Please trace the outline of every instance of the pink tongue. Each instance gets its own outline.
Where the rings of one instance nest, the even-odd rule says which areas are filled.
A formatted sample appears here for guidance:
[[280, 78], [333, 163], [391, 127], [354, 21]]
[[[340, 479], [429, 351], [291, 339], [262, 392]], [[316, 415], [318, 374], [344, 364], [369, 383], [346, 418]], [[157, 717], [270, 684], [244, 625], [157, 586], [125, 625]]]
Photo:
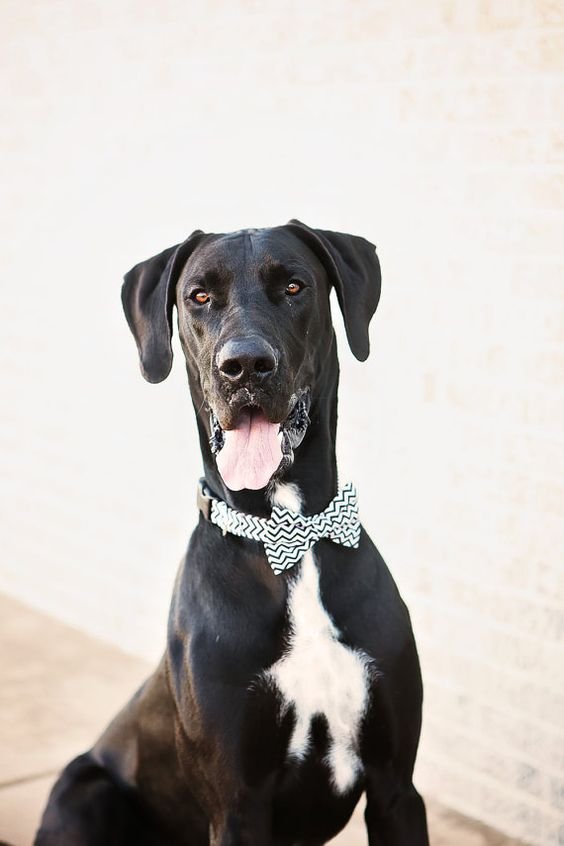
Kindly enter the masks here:
[[265, 487], [282, 460], [281, 435], [278, 424], [269, 422], [260, 410], [245, 410], [237, 429], [224, 431], [224, 445], [217, 457], [217, 466], [227, 487], [234, 491], [245, 489], [257, 490]]

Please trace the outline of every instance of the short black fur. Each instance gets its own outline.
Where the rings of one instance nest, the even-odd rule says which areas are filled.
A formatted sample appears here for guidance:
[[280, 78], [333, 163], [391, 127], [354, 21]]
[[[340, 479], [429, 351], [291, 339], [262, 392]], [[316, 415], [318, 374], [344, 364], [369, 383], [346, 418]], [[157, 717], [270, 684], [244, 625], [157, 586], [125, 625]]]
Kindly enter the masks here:
[[[345, 826], [362, 794], [367, 795], [366, 824], [370, 846], [428, 846], [424, 806], [411, 781], [420, 731], [422, 691], [418, 660], [409, 617], [386, 565], [364, 530], [357, 551], [323, 540], [314, 547], [322, 603], [340, 633], [342, 643], [367, 654], [371, 667], [369, 704], [360, 727], [358, 749], [363, 771], [344, 794], [333, 789], [325, 758], [330, 740], [328, 722], [321, 713], [312, 719], [309, 755], [301, 763], [286, 754], [297, 715], [264, 674], [283, 654], [288, 641], [288, 591], [296, 571], [274, 576], [258, 543], [226, 534], [200, 516], [179, 572], [172, 597], [165, 654], [158, 668], [109, 726], [90, 751], [69, 763], [52, 791], [36, 840], [36, 846], [283, 846], [319, 846]], [[335, 286], [352, 352], [363, 361], [368, 354], [368, 326], [380, 296], [380, 270], [374, 247], [362, 238], [318, 230], [292, 220], [287, 226], [219, 235], [192, 234], [186, 241], [133, 268], [124, 278], [123, 306], [138, 347], [143, 375], [150, 381], [161, 381], [170, 371], [173, 304], [177, 305], [179, 329], [198, 426], [207, 485], [234, 508], [264, 516], [270, 512], [269, 490], [231, 492], [220, 476], [209, 439], [232, 427], [247, 406], [258, 407], [269, 420], [283, 425], [307, 390], [309, 424], [281, 475], [301, 489], [305, 514], [321, 512], [337, 492], [336, 444], [338, 359], [329, 306], [329, 287]], [[266, 379], [263, 367], [242, 380], [222, 378], [217, 359], [227, 341], [251, 337], [267, 343], [273, 363]], [[289, 281], [299, 279], [299, 296], [287, 298]], [[210, 298], [201, 305], [194, 294], [201, 291]], [[219, 430], [211, 431], [214, 414]]]

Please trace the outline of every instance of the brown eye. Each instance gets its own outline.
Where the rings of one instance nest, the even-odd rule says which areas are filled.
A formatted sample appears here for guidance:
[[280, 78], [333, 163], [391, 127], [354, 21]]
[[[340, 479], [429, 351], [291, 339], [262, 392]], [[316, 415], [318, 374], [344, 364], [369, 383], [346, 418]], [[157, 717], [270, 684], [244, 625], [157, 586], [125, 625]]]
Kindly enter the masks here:
[[208, 293], [205, 291], [200, 289], [191, 293], [191, 299], [199, 304], [203, 305], [209, 302], [210, 298]]
[[295, 280], [291, 280], [288, 284], [285, 290], [285, 293], [290, 296], [294, 296], [300, 293], [304, 285], [300, 282]]

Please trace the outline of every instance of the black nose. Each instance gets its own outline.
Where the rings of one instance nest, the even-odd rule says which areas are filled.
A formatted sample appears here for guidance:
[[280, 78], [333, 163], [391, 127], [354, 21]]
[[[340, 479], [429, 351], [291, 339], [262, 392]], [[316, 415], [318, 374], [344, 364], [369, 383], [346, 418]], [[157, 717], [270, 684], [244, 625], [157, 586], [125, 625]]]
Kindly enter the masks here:
[[223, 377], [232, 382], [244, 382], [251, 377], [263, 379], [273, 375], [276, 370], [277, 362], [275, 352], [268, 342], [258, 336], [252, 336], [247, 338], [237, 338], [228, 340], [219, 351], [216, 358], [217, 366]]

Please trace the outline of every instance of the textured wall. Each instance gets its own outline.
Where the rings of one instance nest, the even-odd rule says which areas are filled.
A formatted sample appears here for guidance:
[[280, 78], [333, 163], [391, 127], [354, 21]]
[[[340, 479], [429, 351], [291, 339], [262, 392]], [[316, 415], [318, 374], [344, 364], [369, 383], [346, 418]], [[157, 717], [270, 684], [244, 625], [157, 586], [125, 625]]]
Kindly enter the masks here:
[[562, 519], [564, 322], [564, 6], [556, 0], [485, 0], [275, 3], [179, 2], [4, 2], [0, 84], [3, 104], [2, 248], [1, 588], [71, 623], [144, 656], [159, 654], [173, 575], [194, 519], [194, 484], [199, 470], [192, 413], [179, 360], [171, 378], [158, 387], [143, 383], [119, 303], [120, 275], [135, 262], [179, 240], [194, 227], [216, 230], [280, 223], [294, 215], [314, 225], [363, 234], [378, 243], [385, 281], [368, 364], [358, 365], [342, 344], [341, 474], [358, 482], [364, 521], [385, 555], [412, 610], [426, 679], [425, 731], [417, 778], [421, 789], [538, 846], [564, 844], [564, 752]]

